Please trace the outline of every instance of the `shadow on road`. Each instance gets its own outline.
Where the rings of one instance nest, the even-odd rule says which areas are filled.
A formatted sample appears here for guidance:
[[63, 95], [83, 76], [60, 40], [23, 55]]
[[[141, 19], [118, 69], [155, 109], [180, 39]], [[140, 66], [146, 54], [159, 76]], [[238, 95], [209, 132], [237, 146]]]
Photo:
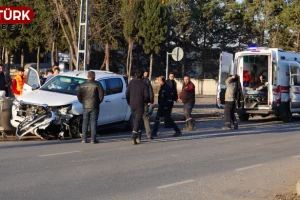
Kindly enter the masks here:
[[[197, 125], [197, 130], [191, 132], [183, 133], [181, 137], [172, 137], [173, 131], [172, 129], [168, 129], [160, 128], [159, 137], [155, 139], [150, 141], [146, 139], [144, 130], [143, 132], [142, 143], [147, 143], [168, 142], [186, 140], [196, 140], [208, 138], [220, 138], [232, 136], [256, 135], [265, 134], [281, 134], [287, 132], [299, 131], [299, 127], [300, 117], [298, 116], [293, 119], [293, 123], [284, 123], [275, 118], [257, 118], [251, 119], [247, 122], [240, 123], [240, 126], [238, 130], [223, 130], [220, 128], [224, 125], [224, 121], [221, 120], [209, 121], [209, 123], [204, 119], [200, 121]], [[122, 128], [117, 127], [113, 129], [103, 130], [98, 131], [100, 143], [110, 143], [115, 142], [130, 141], [131, 132], [124, 132]], [[78, 139], [72, 139], [74, 140], [30, 141], [26, 141], [26, 143], [23, 141], [19, 142], [17, 141], [0, 146], [0, 149], [4, 149], [24, 147], [59, 145], [78, 143], [82, 140]], [[183, 123], [178, 123], [179, 128], [182, 128]], [[206, 123], [204, 128], [203, 125], [204, 121]]]

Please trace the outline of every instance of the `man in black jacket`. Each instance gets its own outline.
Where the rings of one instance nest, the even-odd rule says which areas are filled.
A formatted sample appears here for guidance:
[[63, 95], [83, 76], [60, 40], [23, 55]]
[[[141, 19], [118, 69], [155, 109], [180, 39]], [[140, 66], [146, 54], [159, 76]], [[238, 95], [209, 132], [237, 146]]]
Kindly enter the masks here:
[[[144, 108], [143, 118], [145, 130], [146, 130], [147, 138], [149, 139], [153, 139], [152, 135], [151, 137], [151, 132], [149, 118], [149, 108], [154, 102], [154, 94], [153, 89], [151, 83], [151, 82], [148, 77], [149, 74], [146, 70], [143, 75], [143, 81], [147, 86], [149, 90], [150, 103], [145, 103]], [[140, 133], [139, 135], [141, 135]]]
[[141, 132], [140, 127], [141, 129], [141, 123], [144, 111], [144, 105], [150, 103], [149, 92], [148, 86], [142, 81], [143, 75], [143, 74], [140, 70], [136, 70], [135, 74], [136, 78], [136, 79], [130, 81], [126, 91], [126, 97], [129, 107], [130, 105], [133, 121], [133, 125], [132, 140], [132, 144], [135, 145], [139, 143], [140, 143], [141, 137]]
[[83, 115], [82, 136], [82, 143], [87, 143], [87, 135], [89, 120], [91, 124], [91, 142], [92, 144], [99, 143], [99, 142], [96, 138], [96, 134], [97, 124], [100, 108], [100, 104], [103, 100], [104, 96], [104, 92], [101, 84], [97, 81], [95, 81], [95, 72], [89, 70], [88, 75], [88, 80], [83, 84], [79, 87], [77, 95], [79, 102], [83, 104]]
[[191, 131], [195, 129], [196, 129], [196, 127], [193, 119], [192, 118], [192, 110], [194, 106], [195, 102], [195, 85], [190, 81], [190, 77], [187, 75], [185, 76], [184, 77], [184, 81], [181, 93], [180, 93], [178, 101], [180, 101], [180, 99], [183, 103], [183, 109], [184, 115], [186, 119], [186, 124], [187, 124], [185, 128], [183, 128], [183, 131]]
[[181, 135], [181, 131], [180, 130], [171, 117], [171, 113], [170, 110], [173, 104], [173, 100], [172, 93], [170, 86], [167, 84], [166, 83], [165, 78], [164, 76], [160, 76], [158, 79], [158, 81], [161, 86], [159, 92], [158, 101], [158, 105], [159, 105], [155, 121], [154, 126], [152, 131], [152, 135], [153, 137], [157, 137], [157, 133], [159, 128], [160, 121], [160, 117], [164, 117], [165, 121], [174, 129], [175, 133], [175, 134], [172, 136], [177, 137]]
[[5, 96], [8, 97], [10, 96], [12, 92], [11, 93], [10, 88], [12, 81], [12, 80], [10, 76], [10, 74], [5, 71], [4, 72], [4, 68], [2, 64], [0, 64], [0, 91], [5, 91]]
[[[176, 81], [174, 80], [175, 76], [176, 75], [172, 72], [170, 73], [169, 74], [169, 79], [165, 82], [170, 86], [172, 95], [173, 103], [171, 109], [169, 111], [171, 116], [173, 105], [174, 105], [174, 101], [177, 101], [178, 100], [177, 85]], [[171, 128], [170, 125], [169, 126], [165, 120], [164, 123], [165, 128]]]

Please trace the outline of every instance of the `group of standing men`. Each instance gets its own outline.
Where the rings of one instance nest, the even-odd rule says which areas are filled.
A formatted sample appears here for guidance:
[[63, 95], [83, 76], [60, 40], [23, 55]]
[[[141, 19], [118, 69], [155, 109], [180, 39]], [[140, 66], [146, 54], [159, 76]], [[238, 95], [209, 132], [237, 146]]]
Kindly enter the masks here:
[[126, 98], [132, 112], [133, 121], [132, 142], [135, 145], [141, 142], [142, 129], [142, 120], [144, 121], [144, 125], [146, 132], [147, 138], [151, 140], [157, 137], [157, 133], [159, 128], [160, 122], [160, 118], [164, 118], [165, 124], [165, 128], [173, 128], [175, 132], [172, 136], [177, 137], [183, 133], [181, 131], [175, 123], [171, 116], [173, 106], [174, 102], [178, 102], [182, 101], [184, 105], [184, 114], [186, 118], [187, 125], [182, 131], [190, 131], [194, 129], [195, 125], [191, 115], [192, 110], [195, 103], [195, 86], [190, 80], [189, 76], [184, 76], [184, 82], [182, 90], [178, 98], [177, 85], [174, 79], [174, 73], [169, 73], [169, 78], [167, 81], [164, 76], [159, 76], [157, 80], [160, 86], [160, 89], [158, 95], [158, 108], [157, 113], [155, 118], [155, 122], [152, 130], [150, 129], [149, 116], [149, 108], [154, 102], [154, 94], [152, 86], [150, 81], [148, 77], [148, 72], [143, 72], [139, 70], [136, 70], [135, 75], [135, 79], [130, 81], [126, 91]]

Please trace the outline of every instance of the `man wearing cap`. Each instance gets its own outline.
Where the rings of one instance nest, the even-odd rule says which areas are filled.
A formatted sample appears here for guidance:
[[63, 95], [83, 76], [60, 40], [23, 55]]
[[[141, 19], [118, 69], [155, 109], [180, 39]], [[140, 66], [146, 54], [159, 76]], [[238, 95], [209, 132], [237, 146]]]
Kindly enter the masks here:
[[13, 78], [12, 83], [12, 90], [15, 96], [20, 96], [22, 93], [23, 87], [26, 81], [26, 78], [24, 74], [24, 68], [20, 67], [19, 67], [17, 71], [17, 73], [16, 77]]
[[95, 81], [95, 72], [93, 71], [89, 71], [88, 74], [88, 79], [84, 84], [80, 85], [79, 89], [78, 90], [77, 96], [80, 103], [83, 104], [83, 114], [82, 135], [82, 143], [87, 143], [87, 134], [89, 122], [90, 120], [91, 128], [91, 142], [92, 144], [99, 143], [99, 142], [96, 138], [96, 134], [97, 124], [100, 108], [100, 104], [103, 100], [104, 96], [104, 92], [102, 87], [100, 83], [97, 81]]

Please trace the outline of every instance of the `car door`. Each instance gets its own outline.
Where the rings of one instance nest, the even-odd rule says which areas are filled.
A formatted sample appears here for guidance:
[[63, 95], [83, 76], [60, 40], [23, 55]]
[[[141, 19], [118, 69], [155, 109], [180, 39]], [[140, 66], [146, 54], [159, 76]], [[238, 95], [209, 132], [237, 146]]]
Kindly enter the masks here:
[[120, 77], [115, 77], [117, 78], [112, 78], [106, 79], [107, 89], [107, 98], [106, 100], [109, 104], [111, 108], [111, 122], [119, 122], [124, 120], [127, 110], [128, 106], [125, 93], [126, 93], [126, 86], [123, 81]]
[[36, 89], [40, 88], [41, 84], [40, 86], [40, 80], [39, 76], [37, 72], [34, 68], [29, 67], [28, 72], [26, 77], [26, 81], [23, 87], [23, 94], [26, 93], [30, 92]]
[[217, 107], [222, 108], [224, 107], [225, 101], [225, 96], [226, 86], [225, 81], [228, 77], [233, 69], [233, 54], [228, 53], [226, 52], [222, 52], [220, 55], [219, 74], [218, 84], [217, 89], [217, 99], [216, 101]]
[[291, 101], [290, 106], [291, 112], [299, 112], [300, 110], [300, 64], [296, 62], [290, 62], [289, 66], [290, 74], [290, 103]]
[[107, 87], [106, 80], [104, 79], [100, 79], [102, 80], [98, 80], [102, 86], [104, 91], [104, 98], [101, 104], [100, 105], [100, 110], [98, 118], [98, 125], [102, 125], [110, 123], [111, 119], [111, 111], [110, 102], [106, 99], [108, 99], [107, 93], [106, 95]]

